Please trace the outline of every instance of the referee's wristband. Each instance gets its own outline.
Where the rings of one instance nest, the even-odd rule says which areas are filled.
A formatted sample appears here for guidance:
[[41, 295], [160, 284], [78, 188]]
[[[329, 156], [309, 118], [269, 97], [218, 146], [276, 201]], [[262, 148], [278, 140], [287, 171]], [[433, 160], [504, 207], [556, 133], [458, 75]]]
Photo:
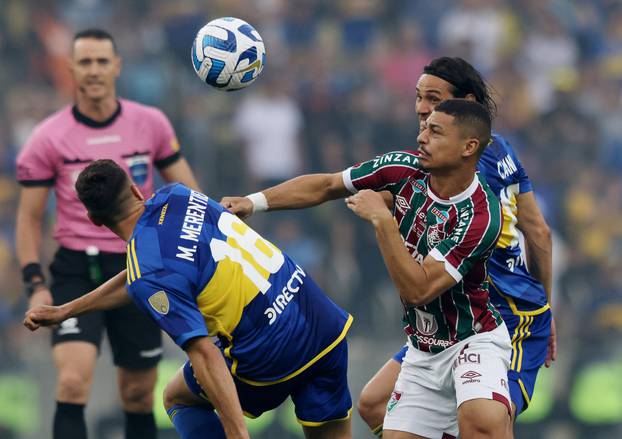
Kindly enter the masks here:
[[26, 265], [22, 268], [22, 279], [24, 283], [32, 283], [34, 278], [39, 278], [40, 281], [43, 282], [45, 281], [45, 277], [41, 265], [38, 263], [34, 262]]
[[26, 296], [31, 297], [35, 291], [41, 287], [45, 287], [45, 277], [41, 265], [38, 263], [30, 263], [22, 268], [22, 278], [26, 288]]
[[251, 194], [246, 196], [251, 202], [253, 206], [253, 213], [267, 211], [269, 206], [266, 198], [263, 192], [259, 192]]

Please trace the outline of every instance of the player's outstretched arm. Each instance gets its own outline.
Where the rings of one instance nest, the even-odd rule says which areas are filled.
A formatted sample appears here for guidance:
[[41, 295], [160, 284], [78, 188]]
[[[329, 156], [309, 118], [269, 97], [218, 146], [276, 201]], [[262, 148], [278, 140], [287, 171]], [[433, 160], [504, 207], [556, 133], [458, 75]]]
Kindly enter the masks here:
[[75, 317], [88, 312], [111, 309], [122, 306], [131, 302], [131, 299], [127, 292], [125, 287], [126, 271], [124, 270], [94, 290], [87, 294], [65, 304], [60, 306], [39, 305], [27, 311], [23, 322], [26, 327], [33, 331], [37, 329], [41, 326], [49, 326], [57, 324], [71, 317]]
[[315, 206], [327, 201], [351, 195], [344, 184], [341, 172], [332, 174], [311, 174], [299, 176], [272, 187], [246, 197], [224, 197], [220, 203], [226, 208], [243, 219], [258, 211], [272, 210], [299, 209]]
[[218, 412], [225, 431], [227, 438], [245, 439], [250, 437], [243, 418], [243, 414], [233, 379], [226, 365], [221, 352], [208, 337], [197, 337], [190, 340], [185, 344], [184, 349], [188, 355], [196, 377], [203, 390], [207, 395], [210, 402]]

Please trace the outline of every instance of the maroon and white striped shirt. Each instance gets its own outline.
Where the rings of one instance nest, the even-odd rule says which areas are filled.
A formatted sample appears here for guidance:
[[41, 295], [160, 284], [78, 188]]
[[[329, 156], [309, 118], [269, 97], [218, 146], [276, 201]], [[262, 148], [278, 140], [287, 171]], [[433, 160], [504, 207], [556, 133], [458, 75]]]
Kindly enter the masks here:
[[493, 330], [503, 322], [500, 315], [489, 301], [486, 262], [494, 249], [502, 228], [502, 214], [500, 204], [480, 174], [475, 174], [472, 183], [464, 192], [448, 199], [444, 199], [435, 194], [429, 185], [430, 174], [418, 165], [418, 153], [413, 151], [398, 151], [385, 154], [347, 169], [343, 173], [344, 184], [353, 193], [363, 189], [389, 190], [394, 196], [394, 214], [406, 247], [413, 257], [420, 263], [428, 255], [444, 263], [445, 269], [458, 283], [426, 305], [416, 306], [405, 304], [404, 322], [406, 331], [414, 347], [427, 352], [439, 352], [474, 334]]

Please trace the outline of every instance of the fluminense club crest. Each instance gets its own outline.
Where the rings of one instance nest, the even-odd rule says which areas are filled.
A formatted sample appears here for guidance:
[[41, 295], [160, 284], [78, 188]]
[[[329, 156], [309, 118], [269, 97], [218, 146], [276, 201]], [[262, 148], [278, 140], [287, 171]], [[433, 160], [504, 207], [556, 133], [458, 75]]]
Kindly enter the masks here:
[[428, 247], [431, 249], [435, 247], [442, 241], [446, 238], [446, 234], [444, 230], [445, 223], [438, 223], [430, 226], [427, 231], [427, 237]]
[[398, 391], [393, 391], [391, 395], [391, 397], [387, 405], [387, 412], [391, 412], [399, 402], [402, 396], [402, 393]]

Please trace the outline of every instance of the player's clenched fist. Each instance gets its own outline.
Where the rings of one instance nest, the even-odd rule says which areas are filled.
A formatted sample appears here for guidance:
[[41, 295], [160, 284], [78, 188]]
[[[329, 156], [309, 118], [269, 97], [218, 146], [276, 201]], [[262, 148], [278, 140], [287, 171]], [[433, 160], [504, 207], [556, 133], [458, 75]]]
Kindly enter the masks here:
[[66, 320], [67, 316], [65, 309], [61, 306], [57, 306], [39, 305], [27, 311], [23, 323], [26, 327], [32, 331], [36, 330], [42, 326], [49, 326], [54, 325]]
[[245, 197], [224, 197], [220, 202], [221, 205], [229, 210], [243, 220], [253, 214], [253, 203], [249, 198]]
[[383, 197], [380, 193], [370, 190], [365, 189], [345, 199], [346, 206], [360, 217], [373, 223], [374, 223], [383, 219], [393, 219], [392, 213], [388, 210], [387, 205]]

